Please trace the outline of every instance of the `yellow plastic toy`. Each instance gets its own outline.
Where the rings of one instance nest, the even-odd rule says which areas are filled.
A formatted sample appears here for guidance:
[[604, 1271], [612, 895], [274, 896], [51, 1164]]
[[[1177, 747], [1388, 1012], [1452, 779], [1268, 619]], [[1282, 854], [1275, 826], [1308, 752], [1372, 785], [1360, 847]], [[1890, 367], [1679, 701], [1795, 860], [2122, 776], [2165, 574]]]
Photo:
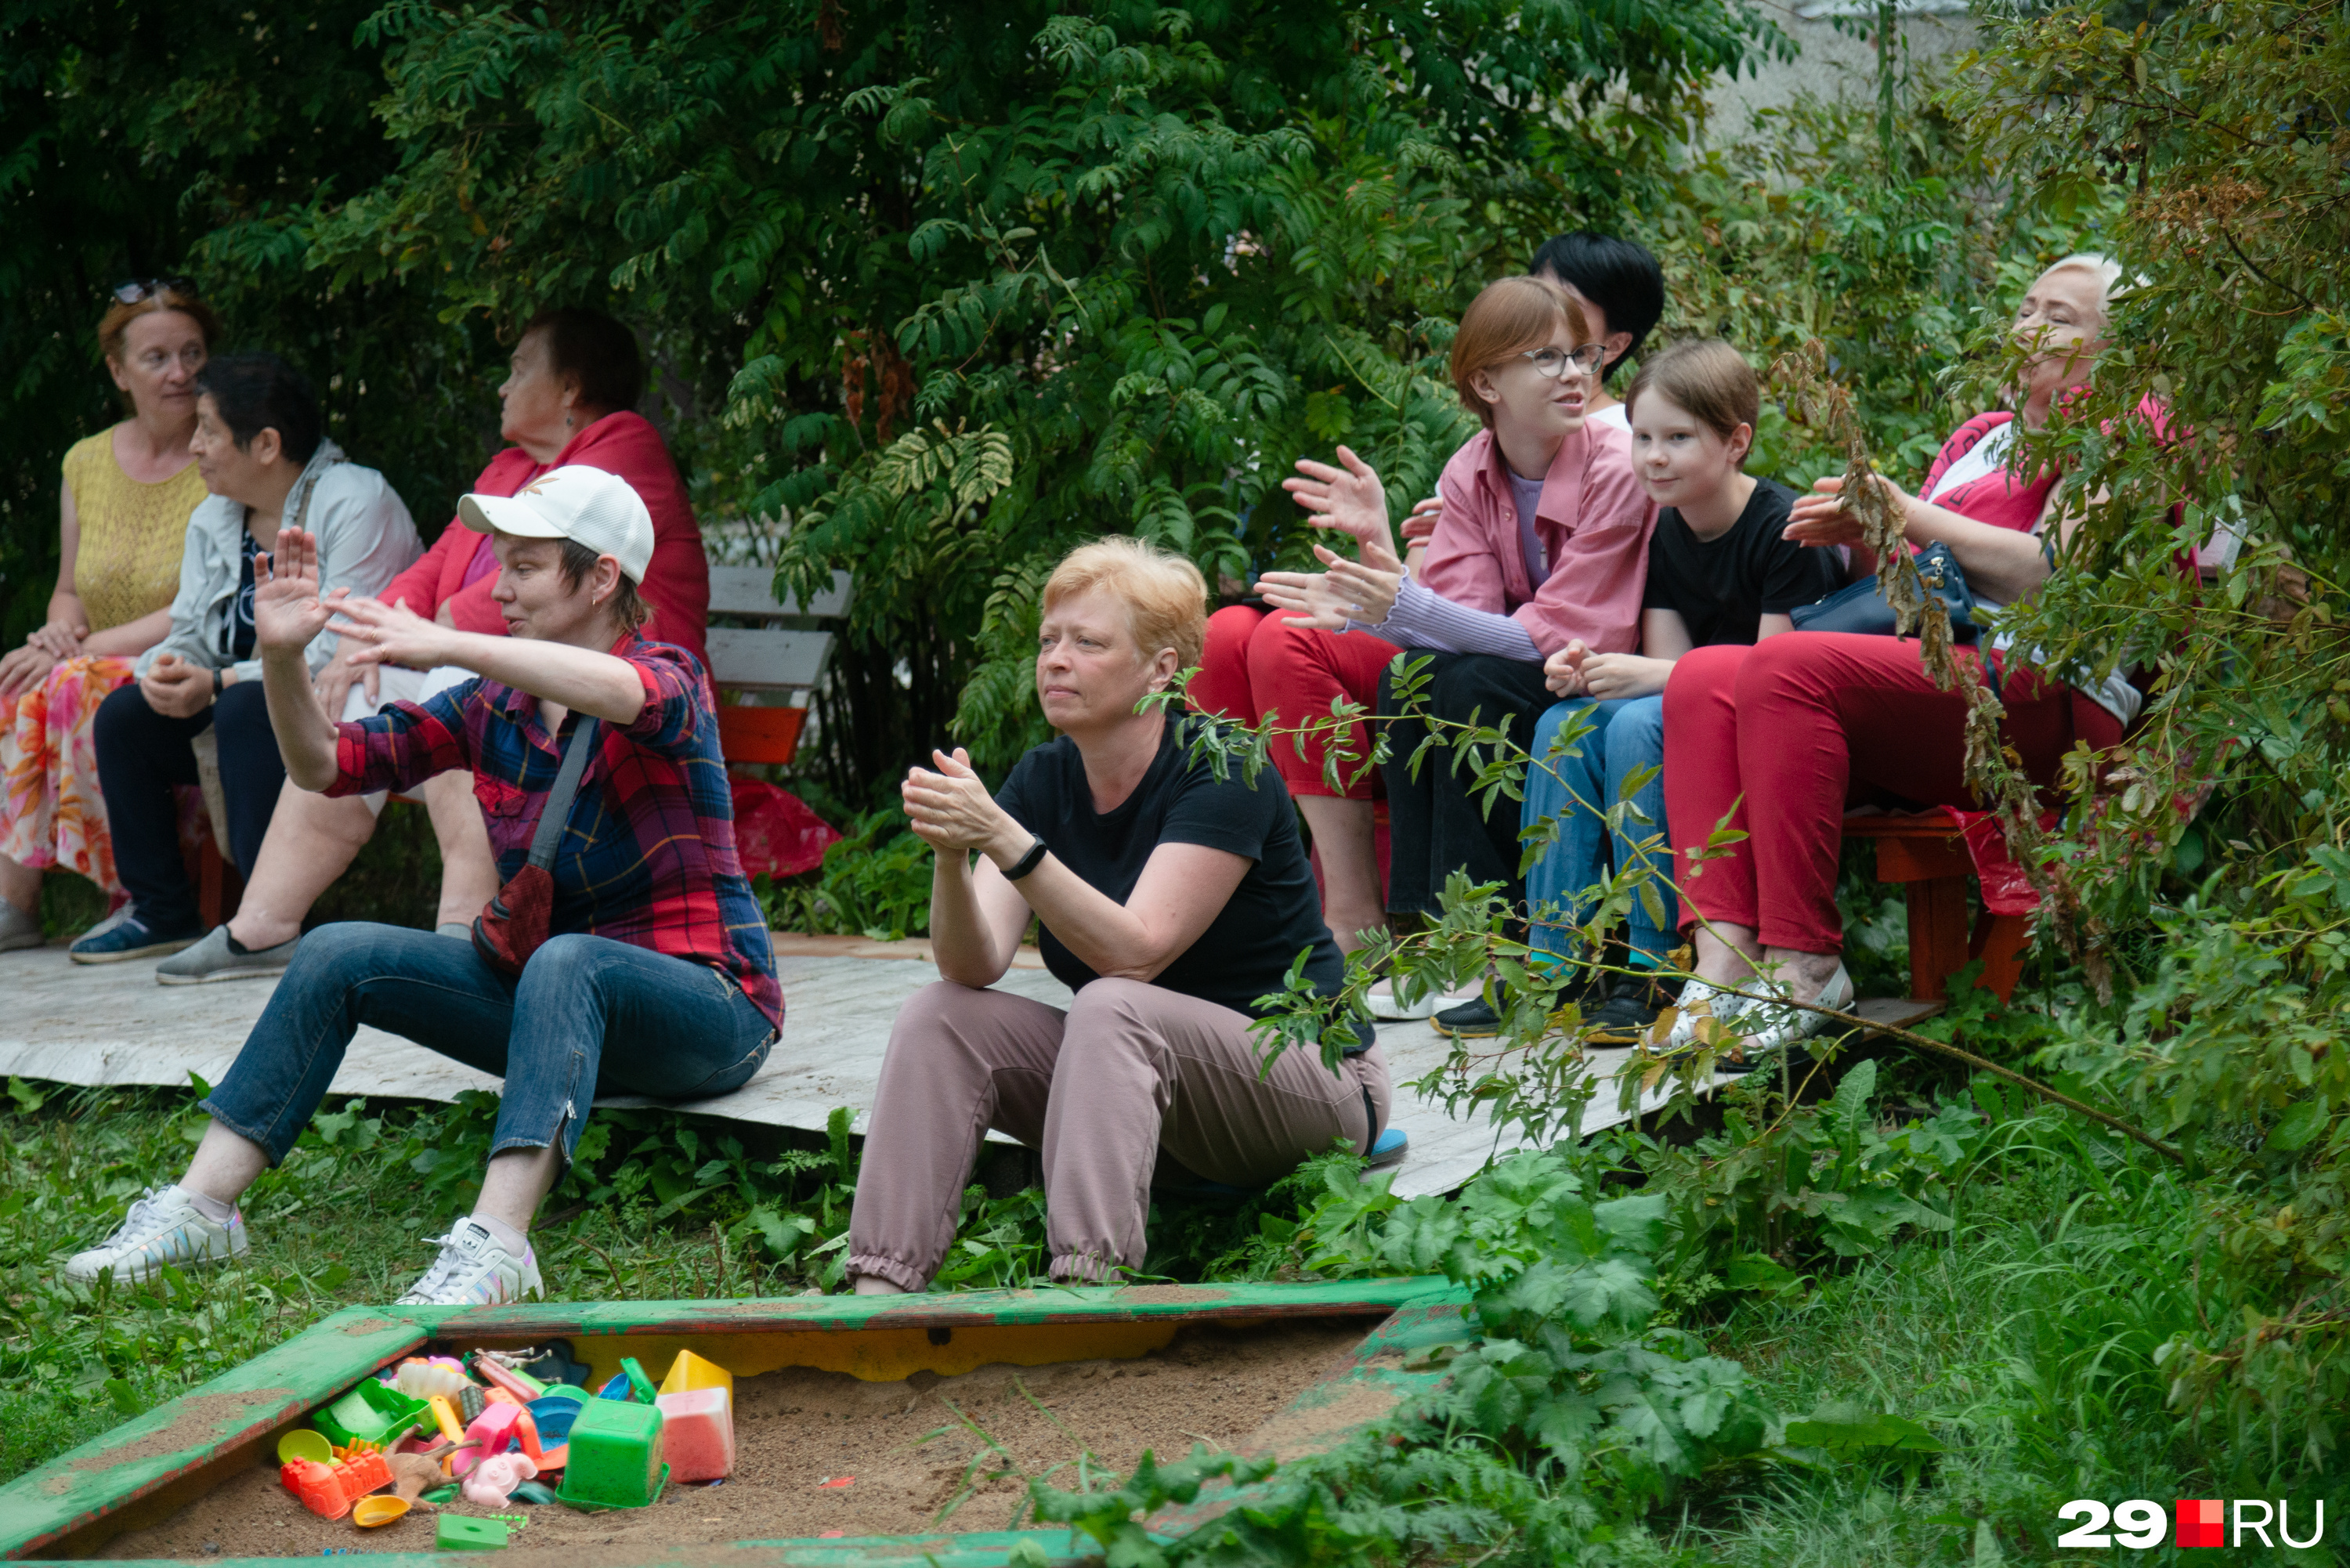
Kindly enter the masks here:
[[327, 1463], [336, 1458], [330, 1441], [324, 1434], [310, 1428], [296, 1428], [284, 1433], [279, 1439], [276, 1451], [281, 1465], [299, 1460]]
[[388, 1524], [404, 1516], [411, 1507], [410, 1501], [396, 1495], [375, 1494], [360, 1498], [354, 1503], [351, 1517], [358, 1526], [370, 1529]]
[[428, 1404], [440, 1431], [446, 1439], [452, 1443], [463, 1443], [465, 1438], [464, 1426], [460, 1417], [454, 1403], [447, 1396], [436, 1395], [429, 1397]]
[[672, 1394], [707, 1387], [723, 1387], [728, 1390], [731, 1408], [734, 1380], [731, 1372], [691, 1350], [680, 1349], [658, 1390], [661, 1394]]

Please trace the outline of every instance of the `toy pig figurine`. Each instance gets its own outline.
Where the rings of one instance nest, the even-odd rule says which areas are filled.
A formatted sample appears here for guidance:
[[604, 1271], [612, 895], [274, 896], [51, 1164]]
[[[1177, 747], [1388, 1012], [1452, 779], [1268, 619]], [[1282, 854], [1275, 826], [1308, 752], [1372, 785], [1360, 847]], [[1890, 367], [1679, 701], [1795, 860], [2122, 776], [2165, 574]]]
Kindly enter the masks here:
[[523, 1480], [535, 1479], [538, 1472], [536, 1462], [520, 1452], [508, 1452], [481, 1460], [469, 1471], [463, 1483], [462, 1495], [466, 1501], [488, 1509], [504, 1509], [508, 1505], [512, 1490]]

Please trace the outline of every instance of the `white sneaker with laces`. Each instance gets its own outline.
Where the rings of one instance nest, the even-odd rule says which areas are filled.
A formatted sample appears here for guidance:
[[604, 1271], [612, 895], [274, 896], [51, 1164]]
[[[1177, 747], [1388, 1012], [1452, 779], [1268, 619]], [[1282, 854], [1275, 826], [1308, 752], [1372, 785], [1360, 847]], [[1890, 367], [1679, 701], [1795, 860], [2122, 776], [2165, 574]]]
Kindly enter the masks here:
[[470, 1219], [459, 1221], [447, 1235], [437, 1240], [440, 1251], [432, 1266], [395, 1305], [484, 1306], [544, 1296], [543, 1282], [531, 1251], [518, 1257], [504, 1247], [484, 1226]]
[[202, 1212], [182, 1188], [175, 1184], [151, 1189], [133, 1203], [119, 1231], [99, 1246], [73, 1255], [64, 1266], [68, 1281], [90, 1284], [109, 1269], [119, 1283], [143, 1282], [169, 1265], [184, 1267], [228, 1261], [246, 1254], [251, 1248], [241, 1212], [234, 1210], [226, 1221], [215, 1221]]

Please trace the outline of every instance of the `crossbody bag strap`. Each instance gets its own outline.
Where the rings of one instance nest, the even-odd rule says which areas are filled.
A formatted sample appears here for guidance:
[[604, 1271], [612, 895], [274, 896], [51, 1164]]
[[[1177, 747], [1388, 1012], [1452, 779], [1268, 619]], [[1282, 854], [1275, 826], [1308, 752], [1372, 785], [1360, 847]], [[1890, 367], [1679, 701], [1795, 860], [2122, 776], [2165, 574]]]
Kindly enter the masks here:
[[550, 867], [580, 784], [588, 758], [594, 749], [601, 722], [594, 717], [580, 718], [564, 753], [559, 771], [544, 805], [532, 839], [527, 863], [543, 868]]

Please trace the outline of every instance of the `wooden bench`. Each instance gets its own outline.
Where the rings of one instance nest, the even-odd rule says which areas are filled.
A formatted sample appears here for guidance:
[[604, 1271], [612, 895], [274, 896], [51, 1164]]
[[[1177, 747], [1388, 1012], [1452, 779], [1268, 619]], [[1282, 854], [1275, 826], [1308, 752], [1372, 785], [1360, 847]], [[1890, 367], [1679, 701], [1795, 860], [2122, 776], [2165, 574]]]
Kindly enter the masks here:
[[[722, 752], [728, 763], [788, 763], [794, 757], [808, 710], [805, 706], [729, 703], [726, 696], [780, 693], [803, 700], [821, 681], [837, 638], [818, 623], [846, 617], [852, 597], [852, 579], [847, 571], [835, 572], [831, 588], [803, 607], [795, 599], [775, 597], [771, 569], [754, 566], [713, 566], [711, 570], [711, 615], [761, 623], [751, 627], [711, 627], [706, 634], [711, 672], [720, 694], [719, 720]], [[208, 833], [184, 860], [206, 929], [233, 918], [244, 886], [237, 868]]]
[[1969, 880], [1975, 869], [1957, 824], [1945, 813], [1938, 811], [1911, 816], [1866, 815], [1846, 818], [1842, 827], [1846, 837], [1867, 839], [1875, 843], [1878, 880], [1907, 887], [1912, 999], [1937, 1002], [1947, 999], [1949, 978], [1972, 960], [1983, 961], [1981, 982], [2006, 1002], [2017, 984], [2029, 934], [2026, 918], [1981, 912], [1970, 920]]
[[[848, 572], [835, 571], [831, 587], [803, 607], [795, 599], [775, 597], [771, 569], [759, 566], [713, 566], [711, 570], [710, 615], [761, 623], [750, 627], [712, 626], [707, 634], [711, 675], [720, 692], [719, 722], [723, 753], [728, 763], [774, 764], [792, 762], [807, 712], [804, 701], [822, 679], [836, 641], [835, 634], [820, 624], [846, 617], [854, 593]], [[727, 701], [730, 693], [743, 697], [779, 693], [795, 700], [790, 705], [769, 705]]]

